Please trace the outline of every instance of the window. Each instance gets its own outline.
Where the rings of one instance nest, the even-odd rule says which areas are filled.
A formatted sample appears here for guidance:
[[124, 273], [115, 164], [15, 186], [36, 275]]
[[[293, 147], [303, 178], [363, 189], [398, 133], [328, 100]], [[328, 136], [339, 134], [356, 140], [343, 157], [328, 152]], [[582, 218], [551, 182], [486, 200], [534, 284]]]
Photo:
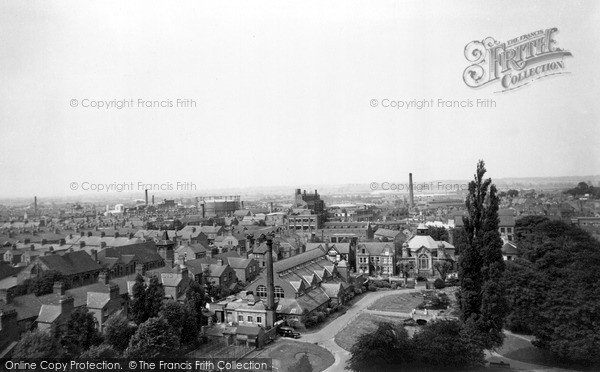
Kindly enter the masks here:
[[241, 315], [238, 316], [238, 321], [241, 322], [243, 322], [243, 316]]
[[275, 286], [274, 290], [274, 294], [275, 298], [279, 299], [280, 298], [284, 298], [284, 293], [283, 289], [279, 286]]
[[258, 323], [262, 323], [262, 319], [259, 315], [256, 319], [257, 324]]
[[253, 323], [253, 317], [252, 316], [248, 316], [247, 319], [247, 321], [251, 323], [252, 321]]
[[262, 285], [259, 285], [256, 290], [257, 296], [262, 297], [267, 297], [267, 291], [266, 286]]
[[427, 255], [423, 254], [419, 256], [419, 269], [429, 269], [429, 259]]

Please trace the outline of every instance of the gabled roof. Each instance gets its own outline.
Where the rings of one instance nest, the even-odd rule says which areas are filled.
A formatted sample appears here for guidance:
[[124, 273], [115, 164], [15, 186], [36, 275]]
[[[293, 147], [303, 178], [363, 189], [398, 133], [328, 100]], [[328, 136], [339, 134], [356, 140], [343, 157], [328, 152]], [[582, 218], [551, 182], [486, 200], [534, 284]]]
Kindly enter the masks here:
[[156, 246], [153, 242], [149, 241], [143, 243], [118, 247], [106, 248], [98, 253], [98, 257], [120, 257], [124, 260], [123, 256], [131, 256], [130, 261], [134, 256], [142, 263], [154, 262], [163, 260], [157, 251]]
[[517, 255], [518, 253], [518, 251], [517, 246], [510, 242], [506, 242], [502, 247], [501, 250], [503, 255]]
[[43, 304], [41, 307], [38, 318], [36, 320], [37, 322], [50, 324], [56, 322], [60, 317], [62, 313], [60, 305], [48, 304]]
[[5, 262], [1, 261], [0, 262], [0, 280], [9, 277], [16, 275], [24, 268], [22, 267], [14, 267]]
[[292, 268], [316, 259], [326, 256], [326, 252], [320, 249], [315, 249], [278, 261], [274, 263], [274, 272], [278, 273]]
[[382, 255], [386, 248], [390, 250], [390, 255], [393, 255], [394, 251], [394, 243], [390, 242], [368, 242], [364, 243], [359, 243], [357, 249], [360, 251], [364, 247], [368, 253], [372, 255]]
[[38, 256], [37, 260], [41, 262], [51, 270], [55, 270], [65, 275], [72, 275], [91, 271], [100, 270], [102, 267], [97, 263], [84, 251], [77, 251], [75, 252], [67, 253], [63, 255], [58, 255]]

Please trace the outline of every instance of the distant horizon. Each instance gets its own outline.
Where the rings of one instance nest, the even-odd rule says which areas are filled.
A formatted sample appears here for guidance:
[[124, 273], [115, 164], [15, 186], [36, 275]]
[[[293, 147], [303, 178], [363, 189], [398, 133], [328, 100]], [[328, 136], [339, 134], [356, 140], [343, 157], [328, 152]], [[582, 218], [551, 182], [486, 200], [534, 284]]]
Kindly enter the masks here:
[[[359, 182], [355, 183], [340, 183], [305, 185], [254, 186], [230, 188], [209, 188], [186, 192], [168, 191], [149, 192], [149, 198], [155, 195], [155, 204], [166, 198], [191, 198], [205, 196], [218, 196], [241, 195], [258, 196], [262, 194], [272, 194], [278, 196], [292, 194], [295, 189], [305, 190], [309, 193], [313, 193], [315, 189], [323, 196], [336, 195], [332, 188], [355, 187], [365, 188], [362, 190], [352, 190], [348, 193], [383, 194], [391, 194], [406, 195], [408, 191], [380, 190], [371, 190], [369, 182]], [[45, 195], [41, 194], [24, 196], [0, 196], [0, 203], [30, 201], [32, 204], [34, 196], [38, 198], [38, 203], [44, 203], [43, 199], [70, 201], [95, 202], [99, 200], [113, 199], [117, 200], [128, 199], [132, 201], [144, 199], [144, 192], [94, 192], [90, 192], [67, 195]], [[540, 185], [552, 186], [548, 183], [555, 183], [559, 182], [565, 186], [569, 184], [574, 186], [581, 182], [592, 182], [596, 187], [600, 181], [600, 174], [596, 175], [572, 176], [548, 176], [492, 178], [492, 182], [502, 188], [510, 189], [510, 183], [529, 183], [537, 181], [545, 181]], [[413, 185], [426, 184], [438, 182], [464, 182], [468, 184], [472, 179], [451, 179], [419, 181], [413, 174]], [[431, 194], [430, 189], [418, 192], [415, 191], [415, 196]], [[536, 184], [529, 187], [520, 187], [536, 189]], [[408, 174], [404, 183], [408, 185]], [[381, 181], [385, 183], [394, 181]], [[454, 193], [447, 193], [448, 196]]]

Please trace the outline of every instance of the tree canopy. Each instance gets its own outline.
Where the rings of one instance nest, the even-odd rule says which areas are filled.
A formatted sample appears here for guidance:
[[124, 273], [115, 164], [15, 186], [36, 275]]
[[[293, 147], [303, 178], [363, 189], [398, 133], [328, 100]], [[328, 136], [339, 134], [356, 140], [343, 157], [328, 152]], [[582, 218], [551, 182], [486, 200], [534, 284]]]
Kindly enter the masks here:
[[86, 307], [77, 307], [71, 313], [65, 328], [58, 330], [58, 336], [60, 341], [68, 356], [72, 358], [80, 355], [83, 351], [88, 350], [91, 346], [98, 345], [102, 342], [102, 337], [96, 327], [96, 321], [92, 313], [90, 313]]
[[517, 220], [516, 230], [517, 244], [521, 257], [513, 262], [509, 263], [505, 278], [507, 284], [510, 314], [507, 320], [507, 327], [513, 331], [528, 332], [536, 337], [534, 345], [551, 351], [560, 359], [576, 363], [600, 365], [600, 293], [600, 243], [584, 230], [560, 221], [551, 221], [545, 218], [531, 217]]
[[123, 352], [127, 347], [131, 338], [137, 329], [130, 324], [129, 320], [124, 316], [120, 314], [115, 314], [108, 318], [105, 324], [105, 342], [111, 345], [117, 352]]
[[180, 345], [179, 336], [175, 330], [171, 327], [165, 319], [156, 317], [157, 318], [150, 318], [139, 326], [136, 332], [131, 339], [128, 347], [125, 352], [125, 357], [130, 358], [141, 358], [148, 359], [162, 357], [175, 357], [179, 355], [179, 349]]
[[437, 320], [427, 324], [411, 338], [404, 327], [388, 323], [381, 323], [376, 331], [361, 335], [351, 350], [351, 357], [348, 361], [346, 368], [355, 371], [441, 371], [463, 371], [483, 366], [485, 361], [482, 347], [471, 340], [462, 323], [456, 320]]
[[23, 360], [24, 359], [30, 359], [38, 358], [43, 359], [64, 357], [65, 355], [64, 351], [58, 340], [54, 336], [47, 332], [38, 330], [34, 331], [28, 332], [22, 335], [12, 352], [12, 358]]

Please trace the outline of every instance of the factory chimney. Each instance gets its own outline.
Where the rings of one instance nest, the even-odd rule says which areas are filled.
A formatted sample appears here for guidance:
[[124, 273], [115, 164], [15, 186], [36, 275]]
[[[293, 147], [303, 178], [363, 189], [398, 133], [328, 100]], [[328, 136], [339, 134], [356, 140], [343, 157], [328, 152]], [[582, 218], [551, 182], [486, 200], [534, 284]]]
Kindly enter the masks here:
[[265, 255], [266, 260], [267, 276], [267, 285], [266, 324], [267, 328], [273, 328], [276, 317], [276, 310], [274, 294], [274, 272], [272, 254], [273, 238], [273, 234], [267, 234], [266, 238], [266, 242], [267, 248]]
[[37, 196], [34, 196], [34, 216], [38, 217], [37, 216]]
[[152, 195], [152, 205], [156, 204], [155, 203], [154, 195]]
[[412, 173], [409, 173], [409, 200], [411, 210], [413, 207], [414, 209], [414, 201], [413, 184]]
[[147, 208], [148, 205], [148, 189], [145, 189], [145, 204]]

